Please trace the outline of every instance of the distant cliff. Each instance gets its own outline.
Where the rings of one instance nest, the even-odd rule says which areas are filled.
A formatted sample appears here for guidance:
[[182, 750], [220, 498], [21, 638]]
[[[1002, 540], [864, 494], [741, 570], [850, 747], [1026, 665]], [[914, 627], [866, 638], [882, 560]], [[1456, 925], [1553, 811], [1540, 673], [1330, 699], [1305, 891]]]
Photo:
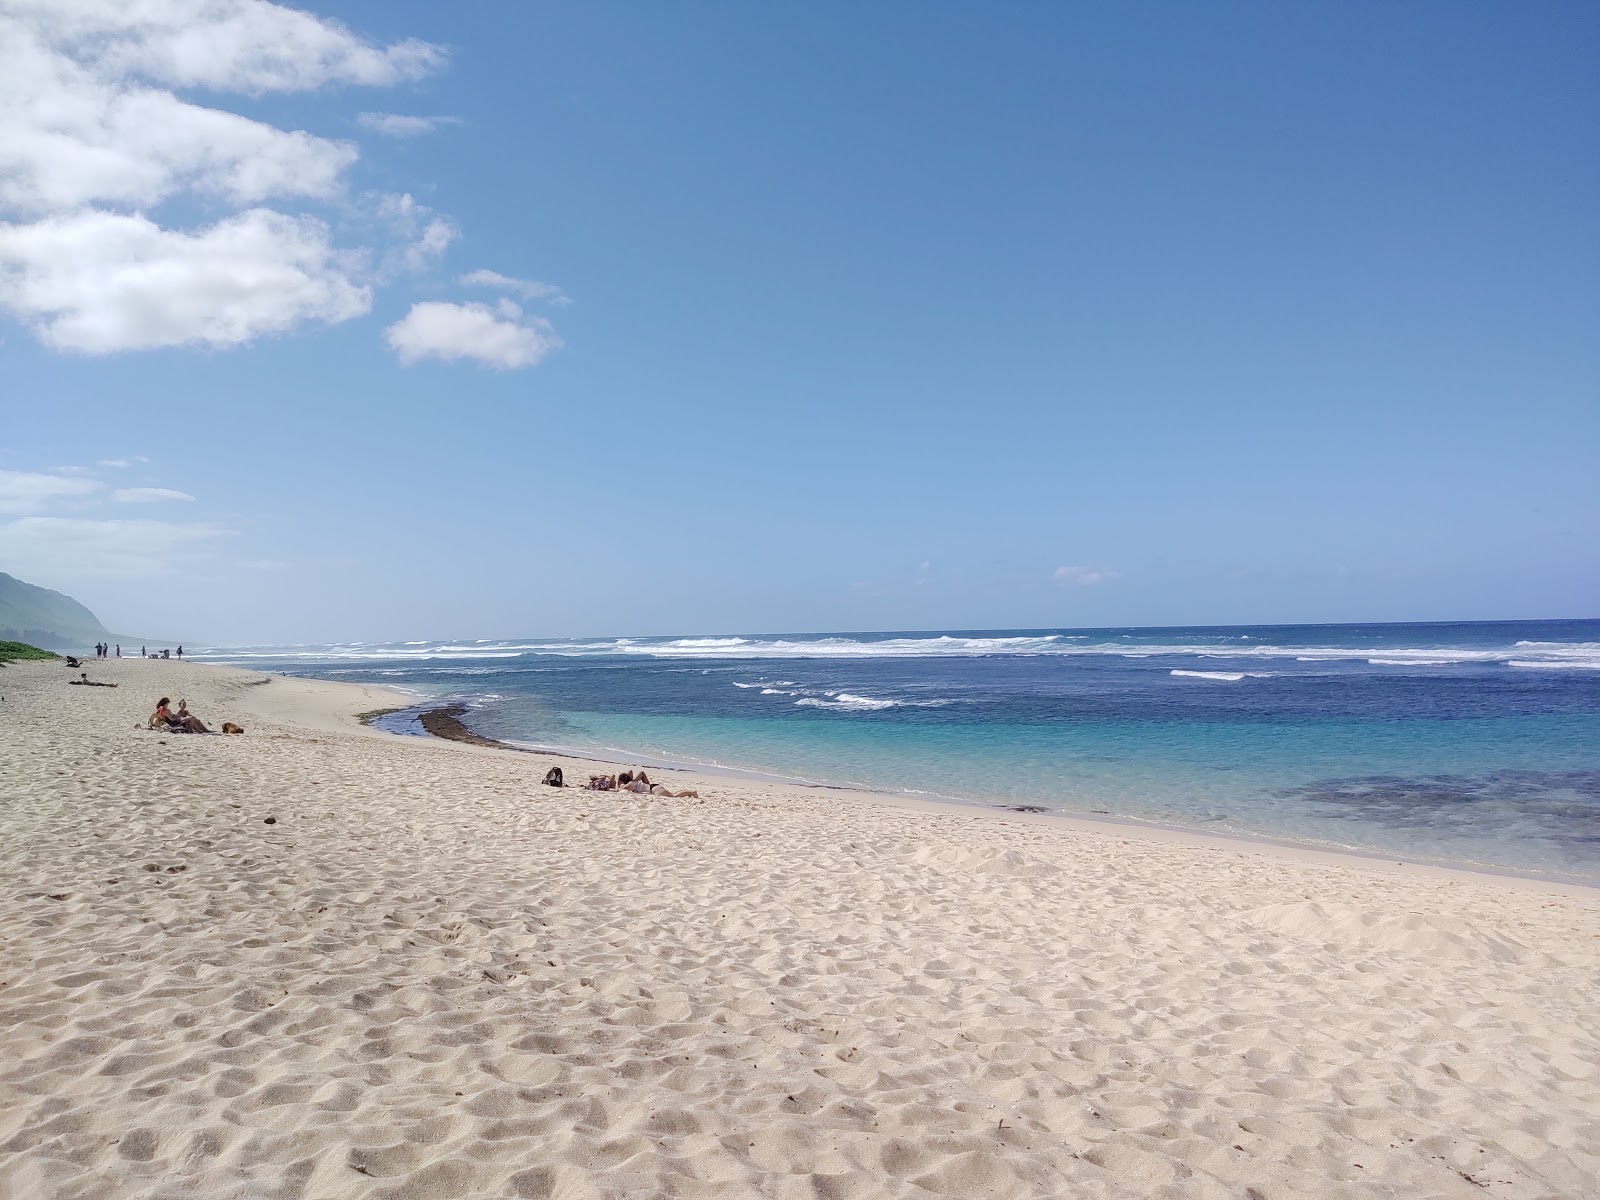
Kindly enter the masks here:
[[61, 593], [24, 582], [0, 571], [0, 640], [14, 640], [38, 646], [71, 649], [86, 649], [99, 641], [114, 640], [112, 636], [88, 608]]

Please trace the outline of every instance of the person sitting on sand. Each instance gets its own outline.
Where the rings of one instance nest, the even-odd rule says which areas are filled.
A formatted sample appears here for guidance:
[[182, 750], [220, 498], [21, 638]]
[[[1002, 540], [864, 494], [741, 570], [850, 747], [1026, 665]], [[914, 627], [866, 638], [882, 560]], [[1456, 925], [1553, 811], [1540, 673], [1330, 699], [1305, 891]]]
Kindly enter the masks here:
[[186, 699], [180, 699], [176, 716], [189, 732], [208, 733], [212, 732], [196, 717], [188, 712]]
[[86, 672], [80, 672], [80, 679], [68, 681], [71, 685], [97, 687], [117, 687], [117, 684], [93, 681], [88, 679]]
[[174, 732], [201, 733], [211, 732], [198, 718], [187, 712], [186, 701], [180, 701], [180, 710], [176, 714], [169, 709], [170, 701], [169, 697], [162, 697], [158, 702], [157, 709], [147, 722], [147, 727], [154, 728], [160, 725]]

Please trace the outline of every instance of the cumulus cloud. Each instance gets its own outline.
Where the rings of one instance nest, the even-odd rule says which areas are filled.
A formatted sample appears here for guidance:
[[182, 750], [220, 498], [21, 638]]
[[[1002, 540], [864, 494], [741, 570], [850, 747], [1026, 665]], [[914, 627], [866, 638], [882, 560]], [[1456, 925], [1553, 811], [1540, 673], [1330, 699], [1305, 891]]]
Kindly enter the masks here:
[[363, 127], [391, 137], [408, 138], [423, 135], [434, 131], [442, 126], [459, 123], [456, 118], [440, 116], [421, 116], [374, 112], [363, 112], [357, 116], [357, 122]]
[[229, 112], [188, 103], [168, 91], [100, 77], [52, 47], [23, 23], [0, 14], [0, 106], [8, 115], [0, 130], [0, 204], [26, 215], [38, 215], [95, 202], [147, 207], [189, 190], [245, 205], [273, 196], [327, 197], [337, 191], [341, 174], [357, 157], [356, 147], [298, 131], [285, 131]]
[[31, 472], [0, 470], [0, 514], [27, 514], [37, 512], [53, 502], [65, 499], [88, 497], [101, 490], [102, 485], [94, 479], [58, 473]]
[[500, 370], [529, 367], [562, 344], [547, 322], [539, 317], [525, 316], [520, 308], [509, 300], [502, 300], [495, 308], [479, 303], [458, 304], [435, 301], [414, 304], [405, 317], [386, 328], [384, 337], [403, 363], [409, 366], [428, 357], [446, 361], [471, 360]]
[[1093, 586], [1119, 577], [1119, 572], [1110, 569], [1063, 565], [1054, 570], [1051, 577], [1057, 584], [1065, 586]]
[[[399, 224], [345, 195], [344, 174], [359, 155], [354, 144], [269, 124], [181, 97], [174, 89], [204, 88], [221, 93], [303, 92], [330, 85], [388, 86], [418, 78], [443, 64], [443, 50], [416, 40], [377, 46], [338, 22], [261, 0], [0, 0], [0, 220], [0, 305], [54, 348], [95, 354], [173, 346], [229, 347], [312, 322], [342, 322], [369, 311], [374, 262], [419, 271], [435, 263], [458, 234], [454, 224], [411, 203]], [[345, 219], [365, 219], [381, 244], [372, 252], [340, 251], [323, 220], [264, 207], [269, 202], [337, 204]], [[148, 212], [173, 200], [239, 209], [201, 227], [168, 227]]]
[[7, 14], [36, 27], [49, 27], [53, 41], [109, 75], [137, 74], [177, 87], [201, 87], [249, 93], [310, 90], [334, 83], [386, 86], [422, 77], [444, 63], [443, 49], [411, 38], [388, 47], [373, 46], [339, 22], [262, 0], [72, 0], [4, 0]]
[[171, 573], [203, 545], [225, 536], [229, 531], [217, 525], [198, 523], [176, 523], [151, 520], [101, 520], [39, 516], [28, 516], [0, 525], [0, 559], [22, 577], [43, 578], [106, 576], [129, 578]]
[[526, 299], [543, 301], [562, 307], [572, 303], [559, 286], [547, 283], [510, 277], [488, 269], [477, 269], [460, 277], [459, 283], [470, 286], [480, 286], [520, 295]]
[[349, 279], [347, 258], [334, 249], [327, 226], [311, 217], [290, 217], [267, 209], [253, 209], [192, 233], [163, 229], [144, 216], [89, 211], [23, 226], [0, 225], [0, 302], [28, 323], [43, 341], [58, 348], [93, 353], [197, 344], [219, 347], [237, 345], [264, 334], [281, 332], [311, 318], [336, 323], [369, 310], [372, 290]]
[[120, 503], [139, 503], [177, 501], [193, 501], [195, 497], [187, 493], [174, 489], [155, 487], [134, 487], [114, 490], [111, 494], [111, 500]]

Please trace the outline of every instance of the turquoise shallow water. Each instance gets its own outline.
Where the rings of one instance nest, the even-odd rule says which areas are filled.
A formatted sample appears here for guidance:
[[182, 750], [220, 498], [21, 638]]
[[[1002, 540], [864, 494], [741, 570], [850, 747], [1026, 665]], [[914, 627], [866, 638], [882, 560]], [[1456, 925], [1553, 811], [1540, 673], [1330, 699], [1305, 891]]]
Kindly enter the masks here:
[[[1371, 851], [1393, 850], [1411, 857], [1536, 870], [1556, 867], [1582, 875], [1595, 864], [1580, 829], [1565, 829], [1562, 814], [1585, 825], [1600, 719], [1591, 716], [1404, 723], [1331, 722], [1313, 726], [1247, 724], [1153, 729], [1134, 724], [1083, 727], [959, 725], [907, 729], [833, 728], [823, 740], [809, 729], [774, 720], [567, 712], [566, 743], [659, 760], [768, 771], [786, 777], [998, 804], [1035, 804], [1084, 813], [1102, 812], [1219, 832], [1267, 835]], [[1392, 774], [1396, 761], [1408, 763], [1404, 777]], [[481, 723], [504, 732], [502, 720]]]
[[206, 656], [308, 674], [373, 680], [470, 703], [469, 724], [491, 736], [624, 760], [675, 761], [993, 804], [1026, 803], [1431, 859], [1600, 881], [1600, 621], [1501, 624], [727, 636], [638, 639], [498, 640], [233, 649]]

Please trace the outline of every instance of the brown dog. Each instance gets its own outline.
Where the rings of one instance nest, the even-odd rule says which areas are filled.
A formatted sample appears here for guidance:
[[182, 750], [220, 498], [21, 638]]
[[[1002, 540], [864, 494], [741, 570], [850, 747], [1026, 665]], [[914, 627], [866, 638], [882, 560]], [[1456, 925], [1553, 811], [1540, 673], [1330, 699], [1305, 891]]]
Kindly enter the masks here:
[[221, 727], [222, 734], [243, 734], [245, 731], [243, 727], [232, 722], [224, 722]]

